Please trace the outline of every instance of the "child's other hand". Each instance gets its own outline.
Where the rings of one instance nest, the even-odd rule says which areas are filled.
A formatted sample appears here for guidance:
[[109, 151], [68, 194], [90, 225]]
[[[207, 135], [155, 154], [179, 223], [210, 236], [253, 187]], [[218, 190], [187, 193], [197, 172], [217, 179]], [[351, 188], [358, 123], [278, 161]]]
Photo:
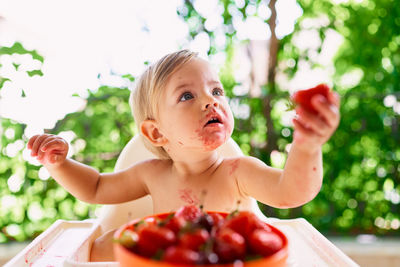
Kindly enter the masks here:
[[39, 162], [44, 165], [48, 164], [53, 165], [58, 165], [64, 162], [66, 158], [68, 151], [69, 146], [67, 142], [62, 138], [58, 136], [47, 134], [40, 135], [36, 135], [30, 138], [27, 146], [31, 151], [31, 156], [37, 157]]
[[296, 108], [297, 117], [293, 119], [295, 131], [294, 132], [294, 143], [295, 143], [308, 151], [312, 152], [321, 147], [332, 135], [338, 126], [340, 119], [340, 115], [339, 111], [340, 101], [339, 95], [334, 92], [330, 92], [327, 99], [321, 95], [315, 95], [311, 100], [311, 102], [318, 113], [316, 114], [311, 113], [304, 109], [301, 105]]

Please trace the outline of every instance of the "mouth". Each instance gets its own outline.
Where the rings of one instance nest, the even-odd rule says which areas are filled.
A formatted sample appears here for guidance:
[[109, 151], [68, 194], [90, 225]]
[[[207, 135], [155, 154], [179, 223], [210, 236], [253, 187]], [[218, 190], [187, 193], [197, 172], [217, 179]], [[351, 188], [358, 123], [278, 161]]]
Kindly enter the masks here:
[[214, 123], [221, 123], [219, 119], [215, 117], [216, 118], [211, 118], [206, 124], [206, 125]]
[[222, 124], [222, 120], [218, 114], [214, 114], [210, 116], [209, 117], [207, 122], [206, 122], [204, 127], [211, 125], [213, 125]]

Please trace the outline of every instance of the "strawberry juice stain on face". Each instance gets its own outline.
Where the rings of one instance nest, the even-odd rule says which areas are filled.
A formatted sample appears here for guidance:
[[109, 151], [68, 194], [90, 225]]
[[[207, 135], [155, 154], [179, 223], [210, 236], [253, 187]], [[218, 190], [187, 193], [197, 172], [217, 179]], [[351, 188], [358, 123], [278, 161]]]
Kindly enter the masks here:
[[197, 205], [201, 202], [199, 202], [199, 198], [195, 196], [192, 190], [190, 189], [183, 189], [179, 190], [179, 195], [181, 200], [190, 205]]
[[224, 109], [223, 112], [222, 121], [218, 123], [208, 124], [204, 125], [204, 121], [202, 119], [200, 122], [200, 126], [198, 130], [196, 130], [197, 136], [198, 134], [198, 139], [202, 142], [204, 146], [207, 151], [213, 150], [217, 148], [226, 142], [232, 133], [233, 127], [233, 120], [229, 114]]

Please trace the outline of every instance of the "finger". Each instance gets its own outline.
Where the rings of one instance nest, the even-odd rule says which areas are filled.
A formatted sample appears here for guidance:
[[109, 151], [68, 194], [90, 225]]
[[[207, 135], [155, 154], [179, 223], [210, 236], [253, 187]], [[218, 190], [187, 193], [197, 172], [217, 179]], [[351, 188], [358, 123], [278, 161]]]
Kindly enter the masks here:
[[335, 127], [338, 121], [339, 116], [339, 112], [338, 108], [335, 104], [328, 102], [328, 99], [321, 95], [317, 95], [312, 98], [312, 102], [314, 107], [319, 113], [319, 114], [325, 121], [329, 126], [334, 127]]
[[38, 160], [40, 160], [47, 156], [48, 159], [48, 153], [46, 153], [46, 148], [47, 144], [51, 143], [56, 138], [53, 136], [49, 136], [41, 143], [37, 153], [38, 155]]
[[35, 135], [31, 137], [28, 142], [27, 147], [28, 149], [32, 149], [32, 146], [35, 141], [39, 136], [40, 135]]
[[56, 152], [59, 152], [64, 153], [66, 145], [65, 141], [62, 139], [58, 137], [50, 137], [43, 141], [43, 142], [39, 149], [38, 154], [39, 154], [38, 159], [42, 159], [43, 157], [47, 156], [47, 159], [51, 159], [54, 155], [52, 155]]
[[294, 133], [294, 139], [298, 141], [302, 141], [303, 140], [305, 136], [314, 134], [313, 133], [313, 132], [304, 125], [303, 125], [301, 121], [300, 121], [296, 118], [295, 118], [292, 120], [294, 125], [295, 130]]
[[40, 149], [44, 152], [48, 151], [48, 147], [49, 145], [54, 143], [54, 141], [55, 141], [59, 138], [55, 137], [50, 137], [48, 138], [44, 141], [43, 142]]
[[38, 151], [42, 142], [47, 138], [50, 136], [46, 134], [44, 134], [39, 136], [38, 136], [34, 142], [32, 146], [32, 150], [31, 154], [32, 156], [36, 156], [38, 155]]
[[297, 108], [296, 111], [297, 111], [299, 115], [298, 119], [305, 127], [314, 132], [318, 135], [320, 136], [324, 136], [328, 130], [330, 128], [326, 127], [328, 126], [324, 120], [319, 116], [311, 113], [302, 108]]
[[339, 108], [340, 104], [340, 97], [338, 93], [337, 92], [333, 92], [329, 94], [328, 93], [328, 98], [329, 102], [333, 104], [337, 107]]
[[42, 160], [46, 155], [46, 150], [44, 148], [46, 145], [47, 144], [53, 140], [54, 140], [54, 137], [52, 136], [50, 136], [48, 137], [42, 141], [38, 149], [37, 154], [37, 158], [38, 160]]
[[37, 151], [36, 158], [37, 156], [37, 160], [41, 161], [45, 155], [45, 151], [44, 153], [40, 148], [40, 146]]
[[50, 141], [43, 145], [42, 149], [44, 152], [48, 152], [50, 153], [54, 151], [54, 150], [65, 151], [67, 145], [65, 141], [64, 140], [59, 138], [57, 138], [50, 140]]
[[39, 146], [41, 142], [40, 139], [43, 138], [43, 135], [38, 135], [32, 143], [31, 148], [31, 155], [33, 156], [37, 156], [37, 151]]

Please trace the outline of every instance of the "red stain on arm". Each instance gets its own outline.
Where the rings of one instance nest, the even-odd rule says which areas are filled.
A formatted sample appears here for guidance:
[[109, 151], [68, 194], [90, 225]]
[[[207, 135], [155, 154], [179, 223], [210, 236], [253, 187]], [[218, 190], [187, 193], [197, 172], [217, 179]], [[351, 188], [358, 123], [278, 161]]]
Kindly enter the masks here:
[[199, 204], [199, 199], [193, 193], [191, 189], [181, 189], [183, 190], [179, 190], [180, 199], [186, 203], [191, 205], [195, 205]]
[[238, 159], [234, 160], [234, 161], [230, 163], [230, 168], [229, 175], [231, 175], [235, 172], [239, 165], [240, 161], [241, 160]]
[[313, 171], [316, 171], [316, 167], [313, 167]]

